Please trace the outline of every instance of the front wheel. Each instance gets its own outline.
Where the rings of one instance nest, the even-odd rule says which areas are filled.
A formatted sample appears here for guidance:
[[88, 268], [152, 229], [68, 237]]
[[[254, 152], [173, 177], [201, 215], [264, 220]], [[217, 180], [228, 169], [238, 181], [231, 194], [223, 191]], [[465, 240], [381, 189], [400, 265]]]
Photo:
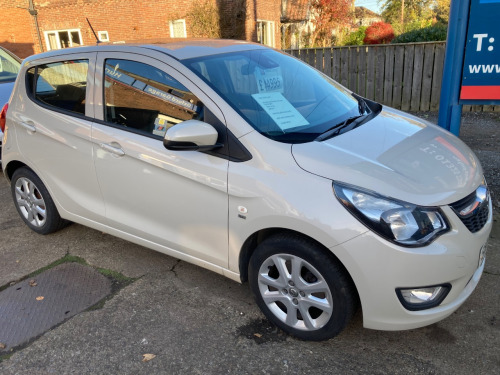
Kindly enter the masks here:
[[26, 167], [22, 167], [15, 171], [12, 177], [11, 184], [11, 191], [17, 210], [21, 217], [30, 229], [40, 234], [48, 234], [56, 231], [64, 227], [68, 222], [61, 218], [53, 201], [48, 191], [38, 176], [30, 169]]
[[318, 341], [334, 337], [344, 329], [355, 311], [357, 299], [353, 283], [345, 270], [334, 257], [311, 240], [293, 235], [278, 235], [263, 241], [257, 248], [251, 258], [249, 268], [249, 277], [250, 285], [259, 306], [268, 319], [284, 331], [300, 339]]

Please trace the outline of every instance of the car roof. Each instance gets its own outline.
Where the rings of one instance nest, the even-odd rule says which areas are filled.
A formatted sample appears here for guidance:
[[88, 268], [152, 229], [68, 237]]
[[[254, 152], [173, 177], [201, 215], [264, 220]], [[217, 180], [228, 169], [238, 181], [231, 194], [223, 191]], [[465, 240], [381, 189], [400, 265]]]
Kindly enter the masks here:
[[265, 49], [264, 45], [238, 40], [216, 39], [194, 39], [192, 40], [178, 40], [165, 43], [166, 42], [152, 42], [143, 44], [144, 47], [154, 49], [165, 53], [179, 60], [218, 54], [241, 51], [259, 49]]
[[35, 55], [27, 59], [32, 60], [42, 58], [82, 52], [97, 52], [101, 51], [114, 52], [136, 52], [147, 49], [154, 50], [164, 53], [178, 60], [180, 60], [232, 52], [251, 50], [264, 49], [269, 48], [259, 44], [239, 40], [217, 39], [166, 39], [160, 40], [157, 39], [153, 40], [139, 40], [131, 42], [107, 43], [101, 43], [91, 46], [68, 48], [60, 50], [55, 50]]

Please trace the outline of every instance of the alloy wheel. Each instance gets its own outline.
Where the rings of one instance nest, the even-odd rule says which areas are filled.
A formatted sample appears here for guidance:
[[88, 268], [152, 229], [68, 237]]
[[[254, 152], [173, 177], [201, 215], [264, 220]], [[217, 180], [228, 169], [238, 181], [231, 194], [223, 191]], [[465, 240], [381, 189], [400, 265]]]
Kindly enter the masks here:
[[28, 222], [35, 227], [41, 227], [46, 223], [47, 217], [46, 205], [42, 195], [36, 185], [30, 180], [25, 177], [20, 177], [15, 184], [15, 191], [16, 203], [21, 213]]
[[275, 316], [288, 326], [296, 329], [308, 331], [317, 330], [327, 324], [333, 312], [333, 301], [330, 289], [326, 281], [318, 270], [302, 258], [289, 254], [276, 254], [266, 259], [261, 265], [258, 276], [258, 284], [260, 293], [264, 302]]

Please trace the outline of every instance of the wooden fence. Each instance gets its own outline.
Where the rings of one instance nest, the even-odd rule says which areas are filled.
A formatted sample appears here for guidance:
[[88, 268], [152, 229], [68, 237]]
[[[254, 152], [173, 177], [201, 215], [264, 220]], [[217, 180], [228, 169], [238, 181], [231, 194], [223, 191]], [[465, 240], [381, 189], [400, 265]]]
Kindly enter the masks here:
[[[445, 54], [446, 42], [427, 42], [425, 43], [397, 44], [324, 48], [311, 48], [285, 51], [323, 72], [351, 90], [365, 97], [398, 109], [406, 111], [438, 111]], [[479, 106], [464, 106], [463, 111], [500, 111], [500, 106]]]

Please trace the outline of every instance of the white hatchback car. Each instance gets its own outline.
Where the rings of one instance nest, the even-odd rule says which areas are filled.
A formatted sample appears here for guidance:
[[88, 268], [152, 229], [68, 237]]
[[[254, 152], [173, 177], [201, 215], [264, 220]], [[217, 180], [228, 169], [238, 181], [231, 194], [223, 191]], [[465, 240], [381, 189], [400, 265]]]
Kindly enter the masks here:
[[471, 295], [484, 269], [485, 245], [492, 226], [492, 207], [481, 166], [471, 150], [450, 133], [414, 117], [357, 96], [320, 72], [285, 54], [251, 43], [219, 40], [153, 45], [105, 45], [53, 51], [25, 59], [6, 114], [3, 156], [4, 170], [19, 214], [31, 229], [44, 235], [59, 229], [71, 220], [201, 266], [238, 281], [248, 281], [262, 312], [277, 326], [301, 339], [320, 340], [339, 334], [361, 303], [364, 327], [386, 330], [408, 329], [431, 324], [451, 314]]

